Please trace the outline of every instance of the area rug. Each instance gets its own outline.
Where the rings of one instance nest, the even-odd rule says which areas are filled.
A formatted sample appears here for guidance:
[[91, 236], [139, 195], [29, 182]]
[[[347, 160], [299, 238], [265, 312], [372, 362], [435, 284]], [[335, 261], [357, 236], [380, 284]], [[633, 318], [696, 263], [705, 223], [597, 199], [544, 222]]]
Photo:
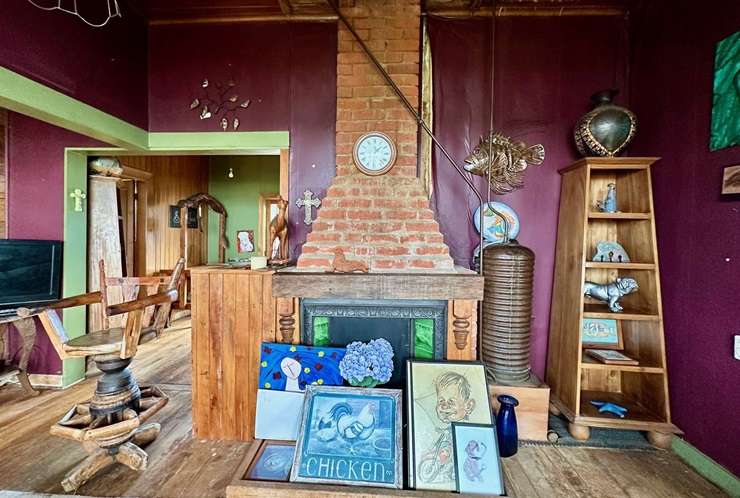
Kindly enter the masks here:
[[635, 450], [657, 450], [640, 431], [596, 428], [591, 428], [590, 436], [589, 440], [583, 441], [577, 440], [571, 436], [568, 430], [568, 423], [566, 419], [550, 414], [548, 423], [550, 431], [556, 432], [558, 436], [557, 442], [553, 443], [541, 441], [519, 441], [522, 446], [543, 445], [568, 446], [598, 448], [609, 448]]

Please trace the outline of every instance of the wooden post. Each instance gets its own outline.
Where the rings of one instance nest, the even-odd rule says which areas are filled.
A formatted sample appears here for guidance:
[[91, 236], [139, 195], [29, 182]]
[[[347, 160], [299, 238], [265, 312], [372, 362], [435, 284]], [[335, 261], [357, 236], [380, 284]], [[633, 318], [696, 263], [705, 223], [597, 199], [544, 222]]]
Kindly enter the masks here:
[[277, 300], [278, 314], [279, 317], [278, 322], [281, 335], [278, 339], [284, 343], [297, 343], [299, 338], [295, 337], [296, 325], [296, 308], [294, 298], [281, 298]]

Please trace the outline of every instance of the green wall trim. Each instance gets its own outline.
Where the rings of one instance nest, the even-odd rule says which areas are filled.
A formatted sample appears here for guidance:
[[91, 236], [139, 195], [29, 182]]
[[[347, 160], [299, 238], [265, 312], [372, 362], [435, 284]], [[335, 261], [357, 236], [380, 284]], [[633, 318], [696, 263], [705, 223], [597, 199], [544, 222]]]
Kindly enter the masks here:
[[[83, 212], [74, 211], [74, 199], [69, 197], [69, 193], [78, 188], [87, 193], [87, 154], [73, 150], [66, 150], [64, 161], [64, 218], [63, 276], [62, 289], [64, 298], [87, 293], [87, 199], [83, 200]], [[63, 322], [65, 330], [70, 338], [77, 337], [85, 333], [87, 320], [86, 307], [81, 306], [63, 310]], [[63, 364], [62, 386], [67, 387], [84, 378], [85, 374], [85, 363], [84, 358], [66, 359]]]
[[148, 151], [164, 150], [169, 151], [191, 151], [206, 150], [211, 154], [220, 152], [227, 153], [236, 149], [247, 151], [255, 149], [266, 154], [274, 154], [279, 153], [279, 149], [289, 147], [289, 131], [260, 131], [256, 132], [175, 132], [169, 133], [157, 132], [149, 133]]
[[708, 456], [686, 441], [678, 437], [674, 437], [672, 444], [673, 451], [701, 475], [724, 491], [730, 496], [734, 498], [740, 498], [740, 479], [727, 469], [716, 462]]
[[148, 135], [147, 131], [64, 94], [0, 66], [0, 106], [8, 109], [111, 144], [128, 148], [143, 149], [148, 146]]
[[[279, 155], [280, 149], [289, 148], [289, 131], [233, 132], [193, 132], [151, 133], [76, 99], [0, 66], [0, 106], [51, 124], [107, 143], [114, 147], [89, 148], [71, 147], [64, 150], [64, 207], [63, 214], [64, 236], [63, 275], [62, 289], [64, 298], [87, 292], [87, 204], [83, 212], [75, 212], [69, 193], [77, 187], [87, 192], [87, 155], [117, 154], [124, 155], [192, 154]], [[63, 320], [66, 331], [72, 337], [85, 333], [87, 320], [85, 307], [63, 310]], [[63, 362], [63, 386], [67, 387], [85, 378], [85, 359], [68, 359]]]

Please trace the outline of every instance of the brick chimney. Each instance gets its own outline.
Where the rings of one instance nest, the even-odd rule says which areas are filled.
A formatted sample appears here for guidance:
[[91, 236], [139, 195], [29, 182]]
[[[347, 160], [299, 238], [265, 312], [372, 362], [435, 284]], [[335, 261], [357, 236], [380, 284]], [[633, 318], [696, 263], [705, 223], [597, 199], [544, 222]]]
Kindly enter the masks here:
[[[417, 124], [342, 23], [338, 22], [336, 156], [336, 175], [324, 199], [297, 263], [298, 268], [324, 270], [331, 268], [334, 248], [341, 247], [348, 258], [366, 261], [372, 271], [400, 271], [451, 272], [454, 266], [423, 187], [417, 176]], [[419, 92], [419, 41], [420, 9], [419, 0], [355, 0], [352, 6], [343, 8], [343, 14], [389, 73], [411, 103], [417, 105]], [[363, 134], [371, 131], [383, 131], [395, 141], [397, 148], [397, 159], [391, 171], [381, 176], [366, 176], [354, 166], [352, 152], [355, 141]]]

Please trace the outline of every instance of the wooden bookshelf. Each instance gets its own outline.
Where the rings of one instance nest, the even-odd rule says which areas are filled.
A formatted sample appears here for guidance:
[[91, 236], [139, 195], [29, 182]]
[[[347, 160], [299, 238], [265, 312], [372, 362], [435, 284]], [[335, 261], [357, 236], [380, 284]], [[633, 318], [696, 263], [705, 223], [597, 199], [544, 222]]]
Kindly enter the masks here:
[[[615, 428], [647, 431], [649, 439], [657, 446], [670, 445], [670, 435], [681, 431], [671, 422], [670, 413], [657, 248], [655, 234], [650, 168], [657, 158], [585, 158], [561, 170], [562, 182], [553, 298], [552, 303], [547, 377], [554, 411], [561, 412], [569, 421], [569, 431], [576, 439], [589, 439], [591, 427]], [[585, 354], [580, 340], [583, 318], [619, 320], [624, 340], [623, 354], [639, 361], [638, 365], [605, 364]], [[582, 292], [584, 280], [602, 283], [613, 282], [618, 276], [637, 279], [639, 290], [622, 298], [623, 312], [612, 313], [607, 305], [585, 297]], [[602, 240], [617, 241], [624, 247], [630, 258], [630, 263], [592, 262], [597, 243]], [[603, 198], [609, 183], [616, 183], [618, 213], [603, 213], [596, 210], [596, 201]], [[624, 419], [599, 411], [590, 401], [607, 401], [626, 407], [628, 411]]]

